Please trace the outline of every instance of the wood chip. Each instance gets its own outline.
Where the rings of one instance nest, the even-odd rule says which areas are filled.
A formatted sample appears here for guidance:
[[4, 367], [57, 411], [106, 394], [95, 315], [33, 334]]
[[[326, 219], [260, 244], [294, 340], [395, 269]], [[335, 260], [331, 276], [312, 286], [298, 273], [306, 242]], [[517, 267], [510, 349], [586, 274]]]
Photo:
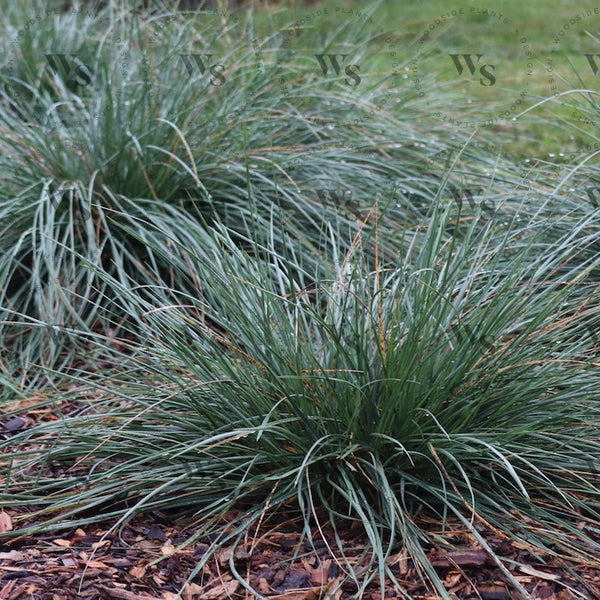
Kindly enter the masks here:
[[269, 596], [269, 600], [317, 600], [321, 597], [322, 587], [317, 587], [309, 588], [298, 590], [290, 590], [282, 594], [277, 595]]
[[481, 585], [477, 587], [477, 591], [481, 596], [483, 600], [511, 600], [512, 596], [506, 589], [505, 587], [496, 585], [490, 586], [483, 586]]
[[146, 574], [146, 567], [144, 566], [133, 566], [128, 572], [133, 578], [140, 579], [140, 580], [144, 579], [144, 578]]
[[24, 560], [25, 556], [24, 553], [16, 550], [12, 550], [8, 552], [0, 552], [0, 560], [20, 561]]
[[0, 598], [1, 600], [5, 600], [9, 598], [13, 589], [17, 583], [17, 581], [15, 580], [11, 580], [4, 585], [0, 591]]
[[456, 551], [445, 553], [441, 557], [432, 559], [431, 564], [435, 567], [451, 567], [457, 565], [462, 567], [469, 566], [483, 566], [487, 561], [488, 556], [486, 552], [482, 550], [467, 550], [463, 551]]
[[115, 587], [108, 587], [103, 585], [98, 587], [107, 593], [109, 598], [117, 598], [121, 600], [163, 600], [155, 596], [142, 595]]
[[0, 533], [11, 531], [13, 529], [12, 520], [9, 514], [3, 511], [0, 511]]
[[201, 597], [204, 591], [203, 587], [197, 584], [192, 582], [185, 585], [184, 589], [182, 594], [183, 600], [195, 600], [195, 598], [199, 596]]

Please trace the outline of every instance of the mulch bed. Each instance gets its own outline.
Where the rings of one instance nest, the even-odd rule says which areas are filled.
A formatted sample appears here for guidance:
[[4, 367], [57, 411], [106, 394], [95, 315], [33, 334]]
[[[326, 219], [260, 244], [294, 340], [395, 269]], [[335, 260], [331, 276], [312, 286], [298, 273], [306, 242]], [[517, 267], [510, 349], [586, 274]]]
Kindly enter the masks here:
[[[194, 536], [194, 531], [185, 520], [160, 511], [138, 516], [120, 530], [113, 530], [111, 522], [34, 536], [0, 537], [0, 600], [61, 600], [84, 599], [173, 600], [180, 591], [184, 600], [247, 600], [256, 597], [248, 587], [273, 600], [343, 600], [359, 596], [367, 600], [384, 600], [377, 575], [362, 591], [347, 577], [346, 565], [350, 564], [357, 571], [369, 562], [364, 531], [350, 523], [337, 529], [346, 555], [341, 558], [331, 527], [313, 524], [311, 542], [302, 533], [302, 518], [290, 508], [283, 512], [266, 517], [257, 531], [252, 530], [239, 548], [221, 547], [196, 576], [189, 576], [215, 540], [196, 540], [180, 549], [180, 545]], [[443, 532], [440, 522], [421, 516], [416, 524], [447, 542], [448, 551], [438, 547], [426, 548], [427, 555], [453, 598], [459, 600], [518, 600], [522, 597], [509, 583], [505, 574], [459, 521], [447, 521]], [[586, 534], [597, 542], [598, 558], [594, 563], [567, 564], [547, 555], [536, 554], [480, 524], [476, 529], [533, 600], [600, 599], [600, 534], [586, 527]], [[425, 586], [403, 546], [399, 545], [388, 559], [388, 566], [399, 585], [415, 600], [433, 600], [440, 597]], [[33, 398], [21, 404], [22, 413], [0, 421], [0, 434], [7, 440], [18, 431], [45, 420], [59, 418], [51, 408], [39, 408], [39, 398]], [[34, 524], [32, 506], [0, 507], [0, 533]], [[389, 578], [384, 582], [385, 598], [406, 598]], [[60, 406], [62, 414], [68, 414], [74, 407]], [[242, 584], [232, 571], [231, 564], [246, 584]], [[582, 518], [576, 524], [585, 528]], [[530, 523], [523, 523], [523, 527], [535, 527]]]
[[[137, 517], [120, 532], [109, 532], [110, 524], [96, 525], [64, 532], [59, 535], [40, 535], [4, 540], [0, 547], [0, 600], [69, 600], [74, 599], [173, 600], [180, 590], [184, 600], [206, 600], [247, 599], [256, 597], [237, 580], [230, 567], [230, 560], [245, 582], [266, 597], [276, 600], [339, 600], [356, 597], [358, 587], [344, 577], [344, 562], [330, 553], [315, 527], [312, 545], [301, 534], [300, 518], [281, 514], [263, 524], [261, 530], [236, 549], [222, 547], [190, 582], [187, 578], [209, 547], [210, 540], [200, 541], [178, 551], [176, 546], [194, 534], [184, 523], [159, 512]], [[445, 535], [457, 550], [451, 551], [430, 548], [427, 555], [455, 599], [509, 600], [522, 597], [510, 586], [500, 569], [476, 543], [471, 534], [455, 522], [453, 529], [447, 526]], [[528, 565], [515, 567], [512, 574], [534, 600], [600, 599], [600, 566], [571, 565], [570, 569], [549, 558], [543, 563], [529, 552], [483, 528], [480, 532], [498, 555]], [[424, 586], [405, 550], [401, 547], [388, 560], [395, 578], [415, 600], [433, 600], [440, 597]], [[347, 561], [355, 566], [361, 564], [365, 540], [362, 533], [350, 527], [341, 531]], [[360, 596], [369, 600], [382, 600], [379, 581], [376, 577]], [[0, 515], [0, 530], [9, 528], [18, 511], [5, 509]], [[389, 580], [385, 582], [385, 598], [404, 597]], [[422, 523], [434, 531], [436, 523]], [[324, 528], [326, 539], [332, 534]]]

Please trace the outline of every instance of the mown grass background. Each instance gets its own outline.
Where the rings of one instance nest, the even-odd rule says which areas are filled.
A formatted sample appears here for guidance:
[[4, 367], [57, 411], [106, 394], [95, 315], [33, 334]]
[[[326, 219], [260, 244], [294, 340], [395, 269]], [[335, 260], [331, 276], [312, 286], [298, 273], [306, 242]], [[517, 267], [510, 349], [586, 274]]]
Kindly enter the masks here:
[[[534, 70], [527, 82], [527, 92], [538, 101], [543, 101], [554, 94], [572, 89], [597, 89], [597, 82], [583, 54], [596, 52], [598, 33], [598, 5], [592, 0], [586, 0], [575, 5], [559, 1], [522, 3], [512, 0], [497, 2], [490, 0], [467, 4], [456, 3], [452, 4], [435, 0], [424, 4], [401, 5], [386, 1], [379, 9], [389, 23], [401, 17], [402, 26], [397, 50], [404, 56], [414, 57], [414, 40], [431, 22], [452, 10], [463, 8], [464, 16], [454, 19], [450, 36], [438, 35], [434, 45], [441, 56], [467, 48], [474, 53], [487, 49], [495, 52], [498, 73], [517, 74], [523, 70], [524, 52], [520, 39], [525, 36], [532, 47]], [[561, 98], [557, 101], [544, 103], [525, 118], [495, 128], [495, 140], [504, 150], [523, 158], [537, 157], [552, 162], [567, 162], [575, 157], [579, 158], [599, 149], [595, 111], [597, 100], [594, 95], [576, 94]], [[435, 62], [435, 78], [442, 84], [455, 78], [457, 74], [452, 62], [446, 58]], [[485, 10], [508, 17], [511, 26], [504, 26], [500, 17], [495, 22], [498, 27], [481, 27], [489, 18]], [[489, 88], [475, 85], [469, 88], [476, 97], [479, 93], [491, 105], [496, 98]], [[558, 45], [555, 40], [566, 23], [571, 27]], [[570, 19], [587, 15], [573, 26]], [[549, 66], [555, 71], [554, 76], [548, 72]]]
[[[457, 110], [456, 86], [450, 90], [451, 69], [430, 72], [425, 103], [408, 80], [423, 25], [449, 8], [436, 1], [418, 9], [384, 1], [376, 5], [317, 6], [256, 4], [231, 12], [224, 4], [190, 12], [112, 2], [93, 15], [59, 12], [42, 19], [48, 3], [35, 1], [5, 9], [0, 88], [0, 373], [4, 414], [9, 417], [36, 406], [60, 411], [67, 401], [73, 411], [8, 437], [1, 443], [4, 478], [0, 500], [5, 508], [29, 506], [32, 513], [14, 520], [27, 531], [68, 528], [111, 517], [117, 528], [138, 513], [161, 507], [186, 514], [200, 535], [216, 535], [214, 548], [238, 542], [265, 513], [293, 503], [308, 523], [318, 512], [336, 527], [342, 517], [358, 521], [369, 537], [371, 555], [359, 569], [343, 563], [347, 576], [359, 582], [359, 593], [378, 575], [385, 582], [389, 552], [404, 544], [429, 587], [450, 598], [423, 550], [436, 537], [418, 529], [412, 516], [422, 509], [444, 522], [450, 514], [460, 519], [521, 592], [525, 593], [474, 527], [479, 518], [529, 547], [569, 560], [598, 562], [589, 547], [598, 528], [598, 384], [600, 247], [596, 157], [583, 147], [596, 131], [573, 120], [572, 108], [598, 116], [590, 94], [567, 96], [573, 105], [554, 114], [547, 103], [490, 128], [453, 127], [434, 117], [436, 111]], [[504, 29], [469, 14], [440, 38], [439, 54], [497, 47], [503, 70], [516, 72], [518, 59]], [[572, 13], [566, 5], [535, 7], [506, 2], [501, 9], [523, 24], [541, 66], [552, 46], [546, 13], [559, 23]], [[360, 65], [361, 86], [346, 85], [347, 73], [323, 75], [313, 55], [346, 52]], [[180, 56], [205, 51], [216, 59], [217, 71], [189, 71]], [[545, 97], [546, 75], [531, 77], [527, 107]], [[45, 54], [76, 54], [71, 71], [50, 68]], [[475, 87], [493, 114], [507, 98]], [[222, 521], [228, 509], [244, 507], [233, 529]], [[586, 51], [588, 36], [568, 47], [574, 58]], [[438, 65], [430, 49], [420, 65]]]

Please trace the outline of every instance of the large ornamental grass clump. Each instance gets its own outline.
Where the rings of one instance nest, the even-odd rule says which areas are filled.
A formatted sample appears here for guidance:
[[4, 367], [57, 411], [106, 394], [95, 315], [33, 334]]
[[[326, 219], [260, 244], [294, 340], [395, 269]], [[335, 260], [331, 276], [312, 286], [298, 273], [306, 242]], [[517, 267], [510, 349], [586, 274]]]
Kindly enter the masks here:
[[[81, 405], [80, 412], [16, 436], [10, 442], [17, 450], [9, 460], [12, 481], [5, 492], [39, 506], [47, 527], [63, 528], [111, 517], [123, 523], [139, 512], [160, 508], [191, 512], [196, 537], [212, 534], [215, 543], [200, 565], [223, 545], [238, 544], [266, 513], [299, 508], [308, 526], [313, 518], [337, 527], [347, 520], [357, 520], [369, 539], [370, 554], [360, 565], [345, 564], [347, 575], [365, 585], [378, 573], [384, 578], [389, 552], [404, 545], [424, 578], [448, 598], [423, 548], [436, 537], [417, 526], [416, 512], [460, 520], [518, 589], [519, 585], [479, 532], [482, 522], [527, 546], [553, 554], [593, 560], [588, 527], [578, 529], [573, 516], [583, 513], [590, 524], [598, 522], [596, 394], [599, 377], [596, 337], [600, 309], [590, 276], [599, 259], [581, 259], [592, 238], [585, 222], [557, 241], [513, 227], [500, 237], [492, 225], [471, 224], [460, 239], [444, 234], [450, 225], [448, 210], [433, 209], [426, 223], [409, 234], [409, 250], [394, 263], [378, 260], [372, 269], [365, 258], [368, 249], [358, 233], [348, 252], [331, 256], [315, 274], [296, 262], [294, 243], [286, 254], [275, 251], [273, 239], [247, 240], [250, 252], [241, 250], [224, 227], [209, 231], [187, 222], [186, 261], [175, 267], [195, 291], [174, 290], [166, 280], [138, 285], [131, 277], [102, 277], [115, 299], [115, 311], [128, 314], [133, 331], [144, 332], [138, 344], [107, 345], [99, 335], [94, 341], [107, 363], [122, 365], [115, 373], [93, 375], [68, 394]], [[168, 247], [162, 232], [148, 230], [158, 256]], [[45, 474], [50, 465], [62, 465], [63, 478]], [[515, 513], [527, 518], [515, 530]]]

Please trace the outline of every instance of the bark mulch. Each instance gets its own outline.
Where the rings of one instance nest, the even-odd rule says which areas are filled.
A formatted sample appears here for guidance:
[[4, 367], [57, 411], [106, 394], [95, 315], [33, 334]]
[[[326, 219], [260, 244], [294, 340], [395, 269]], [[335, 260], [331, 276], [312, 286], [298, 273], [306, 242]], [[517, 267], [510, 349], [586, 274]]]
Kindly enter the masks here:
[[[17, 537], [0, 536], [0, 600], [63, 600], [84, 599], [173, 600], [180, 591], [184, 600], [247, 600], [256, 597], [249, 588], [272, 600], [343, 600], [359, 596], [365, 600], [406, 597], [397, 589], [400, 585], [414, 600], [434, 600], [440, 597], [423, 583], [405, 548], [400, 544], [388, 558], [388, 565], [397, 583], [388, 578], [384, 583], [384, 598], [378, 575], [361, 591], [347, 576], [348, 564], [357, 572], [369, 563], [366, 538], [361, 528], [350, 523], [337, 529], [344, 556], [336, 548], [335, 535], [330, 526], [313, 524], [310, 538], [303, 534], [302, 517], [290, 510], [266, 517], [258, 530], [252, 530], [238, 548], [220, 547], [194, 578], [189, 576], [215, 540], [205, 539], [195, 540], [180, 548], [195, 532], [184, 519], [159, 511], [137, 516], [118, 531], [109, 522], [48, 534], [24, 535]], [[476, 525], [478, 532], [533, 600], [600, 599], [600, 533], [574, 514], [574, 522], [596, 543], [589, 553], [597, 552], [597, 559], [568, 563], [520, 545], [481, 524]], [[420, 528], [438, 536], [439, 546], [425, 548], [428, 557], [453, 598], [457, 600], [521, 600], [521, 596], [511, 585], [506, 574], [459, 521], [447, 521], [443, 531], [440, 522], [420, 516], [417, 523]], [[39, 399], [30, 399], [19, 416], [9, 417], [0, 423], [0, 434], [6, 439], [37, 422], [58, 418], [50, 408], [28, 412], [27, 405], [37, 405]], [[0, 534], [38, 523], [33, 518], [34, 506], [14, 506], [0, 506]], [[536, 524], [522, 519], [522, 528], [533, 530]], [[63, 414], [71, 412], [66, 405]]]
[[[60, 532], [60, 536], [40, 535], [0, 540], [0, 600], [63, 600], [80, 599], [173, 600], [183, 588], [183, 600], [238, 600], [256, 597], [233, 574], [230, 564], [253, 589], [272, 600], [339, 600], [356, 597], [358, 587], [344, 576], [345, 561], [338, 554], [331, 555], [315, 526], [312, 544], [302, 535], [300, 518], [281, 514], [269, 520], [237, 549], [222, 547], [190, 582], [188, 576], [209, 547], [211, 540], [198, 541], [178, 551], [177, 546], [194, 534], [183, 522], [156, 511], [154, 514], [138, 516], [119, 532], [109, 532], [110, 523]], [[454, 599], [508, 600], [521, 598], [495, 563], [458, 522], [441, 532], [457, 550], [427, 549], [428, 556]], [[499, 556], [522, 564], [511, 569], [513, 575], [534, 600], [600, 599], [600, 565], [567, 565], [549, 557], [537, 556], [482, 527], [480, 532]], [[440, 598], [423, 584], [405, 550], [401, 546], [387, 561], [395, 577], [414, 600], [432, 600]], [[355, 567], [364, 562], [365, 535], [349, 527], [341, 532], [346, 560]], [[375, 578], [360, 595], [367, 600], [382, 600], [379, 578]], [[11, 529], [13, 518], [21, 511], [6, 508], [0, 514], [0, 531]], [[392, 581], [386, 580], [385, 598], [403, 598]], [[333, 548], [332, 532], [325, 527], [323, 532]], [[440, 524], [423, 522], [433, 532]]]

